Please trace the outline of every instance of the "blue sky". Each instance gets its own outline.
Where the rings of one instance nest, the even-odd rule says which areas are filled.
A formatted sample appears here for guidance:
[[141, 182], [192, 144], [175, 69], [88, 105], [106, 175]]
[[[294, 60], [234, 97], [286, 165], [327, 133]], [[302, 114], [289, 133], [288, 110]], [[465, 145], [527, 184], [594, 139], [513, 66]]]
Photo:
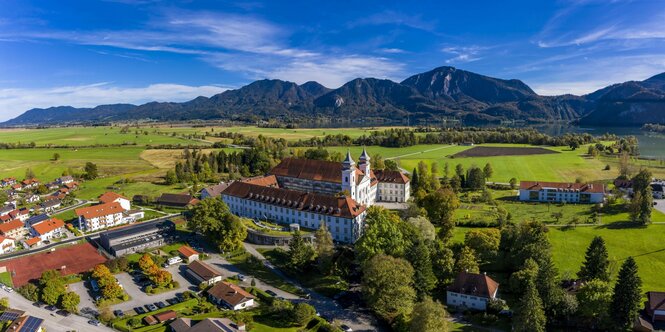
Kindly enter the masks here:
[[579, 0], [543, 1], [278, 1], [169, 1], [145, 0], [67, 1], [1, 0], [0, 5], [0, 120], [11, 118], [30, 108], [59, 105], [88, 106], [114, 102], [183, 101], [201, 95], [207, 96], [263, 78], [276, 78], [302, 83], [313, 79], [333, 89], [355, 77], [379, 77], [400, 81], [412, 74], [447, 65], [495, 77], [522, 79], [540, 94], [587, 93], [611, 83], [644, 79], [665, 70], [665, 1]]

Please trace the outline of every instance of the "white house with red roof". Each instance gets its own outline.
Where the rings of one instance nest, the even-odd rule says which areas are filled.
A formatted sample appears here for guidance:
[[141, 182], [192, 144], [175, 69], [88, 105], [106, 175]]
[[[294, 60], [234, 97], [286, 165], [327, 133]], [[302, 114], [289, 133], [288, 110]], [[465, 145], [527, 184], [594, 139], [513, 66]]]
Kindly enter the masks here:
[[111, 203], [102, 204], [76, 209], [75, 212], [78, 217], [79, 228], [86, 231], [92, 231], [115, 226], [128, 222], [123, 217], [123, 212], [125, 211], [119, 202], [113, 202]]
[[605, 191], [604, 185], [600, 184], [584, 183], [543, 182], [541, 181], [521, 181], [519, 191], [519, 201], [567, 203], [575, 203], [590, 204], [601, 203], [604, 201]]
[[4, 254], [15, 250], [16, 248], [16, 243], [15, 239], [3, 236], [0, 236], [0, 254]]
[[119, 194], [112, 192], [107, 192], [103, 194], [98, 198], [98, 199], [100, 203], [105, 204], [115, 203], [113, 202], [119, 203], [122, 208], [126, 211], [132, 210], [131, 209], [131, 200]]
[[45, 241], [61, 237], [65, 229], [65, 225], [63, 221], [54, 217], [49, 219], [30, 226], [30, 234], [34, 237], [39, 237], [41, 241]]
[[446, 301], [448, 306], [458, 307], [476, 310], [485, 311], [490, 300], [497, 298], [499, 284], [485, 274], [481, 274], [462, 272], [457, 275], [452, 285], [448, 287]]
[[12, 220], [17, 219], [23, 222], [25, 222], [29, 217], [29, 210], [26, 208], [22, 208], [20, 209], [16, 209], [10, 212], [9, 215]]

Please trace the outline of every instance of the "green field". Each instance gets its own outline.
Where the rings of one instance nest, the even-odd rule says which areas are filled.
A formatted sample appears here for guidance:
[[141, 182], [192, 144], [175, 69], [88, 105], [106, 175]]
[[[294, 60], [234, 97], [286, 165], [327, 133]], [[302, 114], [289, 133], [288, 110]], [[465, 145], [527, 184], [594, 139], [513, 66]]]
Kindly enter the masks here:
[[[131, 144], [140, 145], [183, 144], [202, 144], [201, 142], [165, 135], [161, 135], [154, 132], [157, 129], [148, 127], [136, 128], [130, 128], [127, 133], [122, 133], [120, 127], [116, 127], [100, 126], [101, 127], [73, 127], [38, 129], [10, 129], [0, 130], [0, 142], [17, 143], [28, 143], [33, 142], [38, 146], [47, 146], [51, 145], [64, 146], [80, 146], [103, 145]], [[137, 129], [141, 132], [139, 134], [135, 133]], [[146, 130], [148, 134], [144, 134]]]

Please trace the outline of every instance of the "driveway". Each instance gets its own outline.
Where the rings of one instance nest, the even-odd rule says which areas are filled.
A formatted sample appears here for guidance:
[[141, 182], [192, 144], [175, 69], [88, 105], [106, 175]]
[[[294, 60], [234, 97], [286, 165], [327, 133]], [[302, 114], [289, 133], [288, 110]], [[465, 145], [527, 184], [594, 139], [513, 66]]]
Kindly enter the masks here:
[[43, 308], [38, 308], [32, 305], [32, 302], [24, 298], [15, 291], [11, 293], [0, 290], [1, 297], [8, 297], [11, 308], [23, 310], [28, 314], [39, 318], [44, 319], [43, 327], [48, 331], [67, 331], [71, 330], [91, 332], [104, 331], [113, 331], [109, 328], [104, 326], [93, 326], [87, 323], [88, 319], [77, 315], [70, 315], [69, 317], [65, 317], [58, 315]]
[[665, 199], [654, 199], [653, 202], [657, 204], [654, 207], [654, 208], [663, 213], [665, 213]]

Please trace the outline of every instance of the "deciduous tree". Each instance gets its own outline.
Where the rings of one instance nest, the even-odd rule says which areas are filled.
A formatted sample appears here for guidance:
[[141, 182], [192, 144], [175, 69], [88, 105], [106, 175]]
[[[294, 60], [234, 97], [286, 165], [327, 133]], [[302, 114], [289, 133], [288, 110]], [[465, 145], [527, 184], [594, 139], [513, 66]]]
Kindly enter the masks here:
[[334, 258], [334, 245], [332, 236], [325, 222], [322, 222], [319, 228], [315, 233], [315, 249], [317, 260], [317, 264], [320, 272], [324, 274], [329, 274], [331, 270], [333, 258]]
[[74, 313], [78, 312], [78, 306], [80, 303], [80, 297], [77, 293], [73, 292], [69, 292], [65, 293], [62, 297], [61, 303], [63, 308], [64, 309], [69, 312]]
[[416, 304], [413, 311], [410, 324], [410, 331], [431, 332], [445, 332], [449, 331], [449, 325], [446, 318], [448, 316], [444, 306], [440, 303], [431, 299], [430, 297], [427, 297], [420, 302]]
[[579, 304], [579, 314], [592, 325], [598, 325], [609, 320], [609, 311], [612, 300], [612, 289], [609, 282], [597, 279], [593, 279], [582, 284], [576, 294]]
[[391, 322], [397, 317], [401, 315], [408, 316], [413, 309], [416, 297], [416, 293], [413, 287], [413, 278], [414, 272], [412, 267], [406, 260], [382, 254], [377, 254], [364, 264], [363, 269], [363, 277], [362, 281], [363, 293], [370, 308], [381, 317]]
[[455, 225], [453, 219], [454, 211], [458, 208], [460, 204], [456, 194], [450, 188], [442, 188], [425, 196], [421, 203], [427, 212], [430, 219], [434, 224], [440, 227], [439, 236], [446, 242], [452, 235]]
[[475, 273], [479, 273], [480, 269], [478, 263], [474, 250], [466, 246], [464, 246], [459, 253], [455, 262], [455, 272], [458, 273], [462, 272]]
[[368, 209], [365, 221], [366, 228], [363, 236], [356, 242], [355, 246], [356, 256], [361, 263], [366, 261], [376, 254], [382, 253], [396, 257], [403, 257], [407, 244], [400, 228], [402, 222], [396, 214], [381, 207], [373, 206]]

